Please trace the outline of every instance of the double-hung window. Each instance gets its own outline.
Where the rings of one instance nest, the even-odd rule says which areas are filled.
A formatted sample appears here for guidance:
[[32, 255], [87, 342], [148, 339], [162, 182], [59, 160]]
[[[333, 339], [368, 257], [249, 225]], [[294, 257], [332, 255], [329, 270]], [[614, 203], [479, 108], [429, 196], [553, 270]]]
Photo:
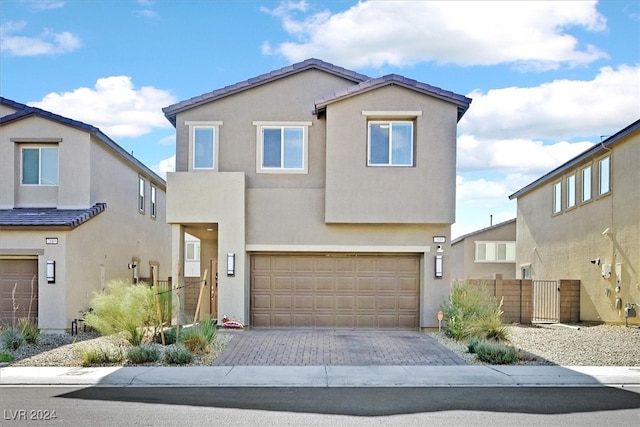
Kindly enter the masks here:
[[476, 251], [475, 262], [515, 262], [515, 242], [509, 241], [476, 241]]
[[157, 214], [157, 199], [156, 201], [157, 193], [157, 188], [153, 185], [151, 185], [150, 202], [150, 214], [152, 218], [156, 218]]
[[567, 208], [573, 208], [576, 204], [576, 174], [571, 174], [573, 175], [568, 176], [566, 181], [567, 187]]
[[223, 123], [219, 121], [186, 121], [185, 125], [189, 126], [190, 154], [192, 158], [192, 168], [195, 170], [212, 170], [217, 169], [217, 165], [218, 161], [217, 156], [218, 152], [219, 128]]
[[582, 202], [585, 202], [591, 199], [592, 195], [591, 194], [592, 190], [591, 169], [591, 165], [582, 169], [582, 189], [581, 198]]
[[610, 191], [610, 157], [604, 157], [599, 162], [599, 195], [604, 195]]
[[253, 122], [257, 127], [257, 163], [256, 168], [258, 173], [308, 173], [308, 127], [312, 122], [290, 122], [286, 123], [262, 122]]
[[138, 202], [138, 208], [140, 213], [144, 213], [145, 211], [145, 194], [146, 182], [144, 178], [140, 177], [139, 176], [139, 181]]
[[553, 185], [553, 214], [556, 214], [561, 212], [562, 208], [562, 183], [563, 182], [559, 181]]
[[26, 185], [57, 186], [59, 177], [58, 146], [53, 147], [22, 147], [22, 177], [21, 184]]
[[413, 166], [414, 156], [413, 125], [413, 121], [380, 121], [377, 120], [368, 122], [368, 166]]

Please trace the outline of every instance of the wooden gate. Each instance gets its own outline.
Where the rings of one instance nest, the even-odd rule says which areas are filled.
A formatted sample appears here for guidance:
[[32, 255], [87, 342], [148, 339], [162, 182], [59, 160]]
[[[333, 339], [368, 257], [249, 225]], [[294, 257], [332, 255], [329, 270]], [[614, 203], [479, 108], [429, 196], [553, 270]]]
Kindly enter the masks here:
[[558, 323], [560, 320], [560, 289], [557, 281], [532, 280], [533, 290], [533, 306], [532, 323]]

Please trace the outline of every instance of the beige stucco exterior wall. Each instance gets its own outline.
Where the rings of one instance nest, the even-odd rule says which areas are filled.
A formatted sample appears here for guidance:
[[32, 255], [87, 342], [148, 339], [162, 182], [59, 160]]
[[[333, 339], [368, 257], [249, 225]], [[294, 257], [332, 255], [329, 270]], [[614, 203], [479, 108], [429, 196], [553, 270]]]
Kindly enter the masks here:
[[[457, 107], [450, 103], [397, 86], [387, 86], [376, 90], [332, 104], [327, 107], [326, 192], [325, 218], [328, 223], [453, 223], [455, 219], [455, 195], [456, 133]], [[384, 111], [388, 112], [415, 111], [422, 113], [414, 118], [414, 167], [367, 167], [367, 118], [362, 111]], [[395, 118], [385, 115], [371, 119]]]
[[500, 274], [505, 279], [512, 279], [517, 277], [518, 273], [515, 262], [504, 262], [500, 263], [492, 262], [475, 262], [475, 243], [478, 241], [495, 241], [516, 242], [516, 222], [512, 221], [475, 232], [464, 238], [452, 244], [451, 268], [453, 280], [478, 279], [485, 279], [494, 278], [496, 274]]
[[[7, 210], [16, 207], [56, 207], [60, 209], [87, 209], [98, 203], [107, 203], [106, 210], [73, 229], [56, 229], [44, 230], [33, 227], [29, 228], [0, 230], [0, 257], [32, 251], [39, 253], [39, 327], [47, 332], [59, 332], [69, 328], [72, 320], [80, 316], [80, 311], [89, 308], [94, 292], [100, 291], [109, 280], [118, 279], [133, 280], [133, 271], [127, 268], [134, 258], [139, 260], [139, 277], [150, 277], [150, 262], [160, 265], [160, 278], [170, 275], [171, 251], [170, 227], [166, 222], [166, 201], [165, 184], [131, 165], [101, 141], [87, 133], [46, 119], [31, 117], [0, 127], [0, 159], [2, 163], [0, 170], [0, 207]], [[59, 185], [49, 188], [20, 186], [20, 148], [10, 138], [38, 138], [59, 139]], [[147, 181], [145, 214], [138, 213], [138, 176], [144, 176]], [[157, 219], [150, 218], [150, 184], [153, 180], [156, 186]], [[46, 260], [56, 261], [56, 284], [48, 284], [46, 278]], [[58, 238], [58, 244], [46, 244], [46, 237]]]
[[[604, 150], [562, 174], [563, 186], [563, 206], [566, 206], [566, 177], [576, 172], [578, 186], [577, 196], [580, 201], [581, 176], [580, 172], [588, 163], [592, 165], [593, 199], [586, 203], [578, 203], [577, 207], [552, 216], [553, 185], [560, 177], [547, 182], [535, 189], [517, 198], [517, 268], [530, 263], [533, 279], [579, 279], [581, 283], [581, 320], [624, 323], [624, 306], [628, 303], [640, 304], [640, 168], [640, 132], [634, 134], [611, 145], [611, 192], [603, 196], [597, 197], [598, 169], [598, 160], [609, 153]], [[604, 279], [601, 275], [601, 266], [594, 265], [589, 261], [599, 258], [602, 264], [611, 264], [611, 279]], [[640, 324], [640, 317], [628, 319], [629, 323]], [[614, 306], [618, 297], [622, 304], [622, 311]], [[616, 274], [615, 264], [621, 264], [620, 275]], [[608, 228], [610, 233], [602, 234]]]
[[[312, 114], [315, 98], [332, 93], [353, 83], [321, 71], [310, 70], [178, 113], [177, 118], [176, 172], [168, 174], [167, 185], [168, 190], [167, 221], [173, 225], [173, 276], [177, 277], [183, 235], [185, 231], [206, 235], [206, 228], [215, 228], [218, 234], [215, 242], [219, 264], [218, 313], [247, 324], [249, 319], [249, 261], [252, 253], [332, 252], [411, 253], [421, 255], [421, 327], [437, 327], [437, 314], [441, 301], [449, 295], [448, 253], [455, 200], [455, 135], [457, 106], [400, 88], [381, 89], [380, 94], [368, 93], [348, 101], [329, 105], [326, 118], [319, 119]], [[362, 182], [363, 197], [355, 197], [358, 209], [343, 210], [348, 193], [335, 188], [338, 182], [348, 185], [350, 179], [361, 181], [371, 179], [366, 170], [366, 120], [360, 110], [419, 109], [424, 112], [416, 127], [417, 147], [416, 168], [379, 168], [377, 172], [389, 180], [381, 191], [389, 191], [389, 197], [373, 197], [371, 184]], [[256, 128], [253, 121], [308, 121], [308, 174], [256, 174]], [[215, 171], [193, 171], [188, 122], [223, 122], [219, 125], [217, 166]], [[339, 223], [327, 223], [328, 184], [324, 187], [330, 173], [338, 198], [332, 198], [344, 206], [334, 211], [341, 215]], [[433, 236], [445, 236], [447, 242], [444, 246], [444, 277], [434, 279], [435, 249]], [[352, 175], [341, 175], [342, 169], [352, 166], [342, 158], [357, 155], [360, 163]], [[227, 253], [235, 253], [236, 269], [234, 277], [226, 274]], [[343, 121], [338, 117], [342, 108], [350, 113]], [[402, 214], [406, 211], [419, 210], [418, 215]], [[330, 122], [335, 133], [331, 136], [327, 131]], [[202, 241], [203, 251], [209, 243]], [[351, 127], [358, 129], [354, 137]]]

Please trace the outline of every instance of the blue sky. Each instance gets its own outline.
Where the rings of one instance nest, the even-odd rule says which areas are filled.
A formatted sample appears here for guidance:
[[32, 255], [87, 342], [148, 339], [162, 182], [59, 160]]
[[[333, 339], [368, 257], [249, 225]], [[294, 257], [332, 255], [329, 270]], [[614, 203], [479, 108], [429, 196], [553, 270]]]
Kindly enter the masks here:
[[282, 1], [72, 0], [1, 0], [0, 5], [0, 95], [96, 126], [161, 175], [172, 170], [175, 147], [175, 131], [160, 111], [162, 107], [313, 57], [375, 77], [393, 72], [473, 98], [471, 107], [458, 125], [457, 219], [452, 232], [454, 237], [488, 226], [492, 214], [493, 224], [516, 217], [516, 206], [507, 196], [640, 117], [640, 2], [636, 0], [545, 2], [454, 2]]

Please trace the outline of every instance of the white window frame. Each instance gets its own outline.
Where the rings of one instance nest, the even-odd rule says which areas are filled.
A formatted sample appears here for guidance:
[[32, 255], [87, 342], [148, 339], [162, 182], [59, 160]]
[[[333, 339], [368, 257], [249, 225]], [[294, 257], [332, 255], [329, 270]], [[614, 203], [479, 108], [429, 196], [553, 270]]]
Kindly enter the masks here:
[[581, 169], [581, 200], [583, 203], [592, 200], [592, 166], [590, 165]]
[[[415, 124], [413, 120], [401, 120], [397, 119], [383, 120], [372, 119], [367, 122], [367, 166], [374, 167], [414, 167], [415, 149]], [[389, 134], [389, 151], [388, 156], [389, 160], [388, 163], [373, 163], [371, 160], [371, 125], [388, 125], [390, 129]], [[411, 126], [410, 147], [410, 159], [408, 163], [394, 163], [393, 154], [393, 126], [399, 124], [408, 124]]]
[[[309, 128], [313, 123], [309, 121], [254, 121], [253, 124], [256, 128], [256, 173], [265, 174], [273, 173], [278, 174], [308, 174], [309, 163], [308, 160], [308, 148]], [[281, 167], [264, 167], [264, 152], [263, 129], [281, 129], [283, 136], [286, 128], [297, 128], [302, 130], [303, 137], [302, 144], [302, 167], [298, 168], [286, 168], [283, 164], [284, 160], [281, 160]], [[281, 156], [284, 156], [284, 150], [281, 146]], [[285, 144], [283, 138], [281, 144]]]
[[150, 189], [151, 187], [150, 196], [150, 212], [151, 218], [155, 219], [157, 216], [157, 188], [155, 185], [151, 184]]
[[[185, 125], [189, 127], [189, 155], [191, 159], [190, 166], [192, 171], [209, 171], [218, 170], [219, 137], [219, 128], [223, 125], [223, 121], [185, 121]], [[203, 129], [201, 128], [210, 129], [213, 131], [211, 167], [197, 167], [196, 164], [195, 136], [197, 129]]]
[[[602, 157], [598, 162], [598, 183], [599, 181], [598, 190], [598, 195], [601, 196], [608, 194], [611, 190], [611, 161], [610, 156]], [[606, 173], [607, 174], [603, 173], [604, 169], [603, 166], [606, 162], [607, 167], [606, 169]]]
[[145, 202], [146, 194], [146, 180], [141, 176], [139, 176], [138, 193], [138, 211], [143, 214], [145, 213], [145, 208], [146, 200]]
[[574, 208], [576, 205], [576, 174], [572, 174], [567, 177], [566, 180], [567, 189], [566, 204], [567, 209]]
[[[475, 241], [475, 251], [474, 258], [476, 263], [515, 263], [516, 253], [515, 241]], [[501, 246], [504, 246], [505, 255], [503, 259], [499, 256]], [[480, 256], [481, 252], [483, 252], [484, 256]], [[484, 251], [480, 249], [484, 247]]]
[[[21, 147], [21, 162], [20, 166], [21, 180], [21, 185], [26, 186], [41, 186], [54, 187], [59, 185], [59, 147], [56, 145], [39, 145], [41, 146], [34, 145], [32, 146], [26, 145]], [[42, 174], [42, 149], [52, 149], [56, 151], [56, 158], [55, 183], [43, 183]], [[38, 183], [25, 183], [24, 170], [25, 163], [24, 154], [25, 150], [38, 150]]]
[[553, 184], [553, 187], [552, 212], [554, 215], [558, 214], [562, 212], [562, 181], [558, 181]]
[[532, 269], [531, 264], [524, 264], [526, 265], [521, 265], [521, 279], [531, 279], [532, 277]]
[[[185, 242], [185, 261], [200, 261], [201, 242], [197, 241], [189, 241]], [[189, 247], [192, 247], [193, 256], [191, 258], [189, 255]]]

